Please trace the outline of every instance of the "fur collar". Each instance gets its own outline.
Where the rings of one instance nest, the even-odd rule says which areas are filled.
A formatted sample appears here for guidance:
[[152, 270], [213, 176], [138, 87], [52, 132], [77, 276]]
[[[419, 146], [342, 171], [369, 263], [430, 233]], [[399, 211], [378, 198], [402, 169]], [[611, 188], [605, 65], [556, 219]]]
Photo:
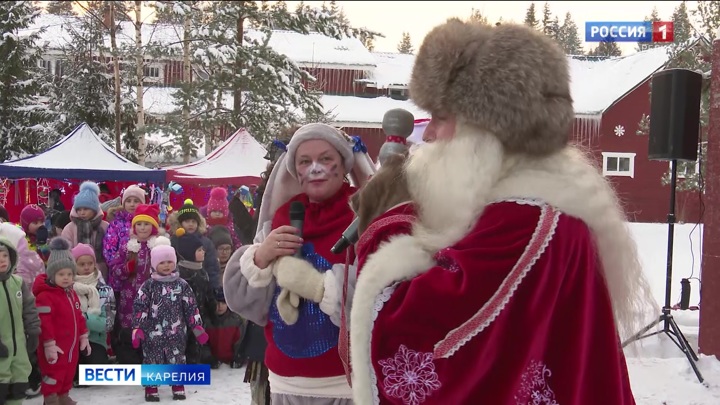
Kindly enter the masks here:
[[[142, 245], [140, 243], [135, 235], [131, 235], [128, 241], [127, 246], [127, 251], [130, 252], [138, 253]], [[159, 235], [154, 235], [149, 238], [147, 242], [148, 249], [150, 250], [156, 246], [157, 239]]]
[[372, 375], [369, 355], [374, 311], [383, 306], [380, 297], [390, 298], [388, 287], [399, 281], [409, 280], [427, 271], [434, 263], [431, 256], [441, 249], [453, 245], [466, 235], [489, 203], [505, 200], [522, 199], [542, 200], [565, 213], [583, 220], [594, 234], [603, 266], [603, 275], [609, 287], [615, 317], [622, 337], [633, 333], [647, 320], [648, 310], [657, 306], [642, 272], [635, 245], [613, 189], [597, 170], [576, 148], [568, 147], [553, 155], [541, 158], [507, 155], [496, 137], [460, 124], [453, 140], [423, 145], [409, 159], [406, 166], [409, 188], [418, 211], [418, 218], [411, 235], [394, 237], [368, 258], [357, 281], [351, 313], [351, 349], [355, 398], [358, 403], [372, 403]]

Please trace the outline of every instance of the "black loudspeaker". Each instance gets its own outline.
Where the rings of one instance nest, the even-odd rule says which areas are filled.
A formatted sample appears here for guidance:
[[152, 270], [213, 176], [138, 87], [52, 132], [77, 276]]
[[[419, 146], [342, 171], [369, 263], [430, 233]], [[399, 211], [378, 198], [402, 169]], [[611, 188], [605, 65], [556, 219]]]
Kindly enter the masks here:
[[701, 93], [703, 77], [700, 73], [685, 69], [670, 69], [656, 73], [651, 80], [651, 107], [649, 137], [649, 160], [665, 160], [696, 161], [698, 157], [698, 145]]

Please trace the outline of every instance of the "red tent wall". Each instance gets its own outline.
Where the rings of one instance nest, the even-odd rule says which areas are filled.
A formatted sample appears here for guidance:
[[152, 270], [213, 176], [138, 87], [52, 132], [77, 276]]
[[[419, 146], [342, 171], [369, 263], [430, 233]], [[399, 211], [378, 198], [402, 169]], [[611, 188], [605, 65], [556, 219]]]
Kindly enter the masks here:
[[[36, 204], [38, 200], [37, 193], [37, 179], [21, 179], [19, 180], [7, 180], [7, 189], [6, 202], [4, 206], [8, 212], [11, 221], [19, 223], [20, 212], [27, 204]], [[50, 190], [57, 188], [65, 191], [61, 197], [61, 201], [68, 210], [72, 208], [73, 198], [77, 193], [82, 180], [70, 181], [47, 179]], [[111, 193], [112, 198], [117, 197], [124, 188], [132, 184], [139, 184], [135, 182], [104, 182], [108, 187]]]

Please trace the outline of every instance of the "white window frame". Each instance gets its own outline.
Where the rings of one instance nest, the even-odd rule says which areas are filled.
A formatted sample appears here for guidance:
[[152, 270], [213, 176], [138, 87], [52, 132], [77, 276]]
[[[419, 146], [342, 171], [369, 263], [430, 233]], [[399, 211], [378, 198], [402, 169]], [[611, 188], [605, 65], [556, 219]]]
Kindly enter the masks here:
[[[603, 162], [603, 176], [625, 177], [629, 177], [634, 178], [634, 164], [636, 153], [610, 152], [602, 152]], [[609, 171], [607, 165], [608, 167], [608, 158], [629, 159], [629, 171]]]

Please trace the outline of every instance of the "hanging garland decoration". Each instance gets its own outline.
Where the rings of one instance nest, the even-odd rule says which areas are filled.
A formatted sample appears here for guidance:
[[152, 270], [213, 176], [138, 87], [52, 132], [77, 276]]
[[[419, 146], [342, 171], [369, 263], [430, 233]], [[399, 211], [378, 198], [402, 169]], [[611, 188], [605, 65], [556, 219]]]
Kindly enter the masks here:
[[6, 178], [0, 178], [0, 205], [5, 206], [7, 202], [7, 196], [9, 189], [9, 180]]
[[37, 205], [44, 205], [46, 208], [49, 204], [49, 198], [50, 190], [49, 181], [44, 178], [40, 179], [36, 179], [36, 187], [37, 201]]
[[15, 180], [13, 183], [14, 197], [14, 205], [16, 206], [20, 205], [20, 189], [19, 180]]
[[24, 205], [26, 205], [30, 204], [30, 184], [29, 180], [26, 179], [25, 182], [25, 192]]

